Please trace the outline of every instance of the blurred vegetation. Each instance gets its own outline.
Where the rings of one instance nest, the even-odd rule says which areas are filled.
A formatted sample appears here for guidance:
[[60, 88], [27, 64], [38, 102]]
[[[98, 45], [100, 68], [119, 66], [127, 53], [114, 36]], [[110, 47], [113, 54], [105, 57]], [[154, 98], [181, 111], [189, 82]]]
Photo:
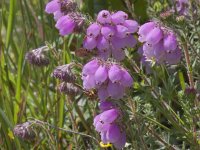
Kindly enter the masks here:
[[[52, 78], [52, 71], [56, 66], [76, 61], [85, 63], [86, 59], [76, 57], [74, 51], [81, 46], [83, 35], [77, 35], [75, 34], [64, 37], [60, 37], [57, 30], [54, 28], [55, 23], [51, 15], [47, 15], [44, 11], [45, 5], [48, 1], [38, 0], [1, 0], [0, 3], [0, 76], [0, 149], [4, 150], [39, 149], [101, 149], [93, 139], [79, 135], [70, 133], [43, 125], [35, 129], [37, 131], [36, 138], [30, 141], [25, 141], [13, 135], [13, 129], [15, 125], [25, 122], [34, 118], [49, 123], [54, 126], [87, 134], [96, 138], [100, 141], [98, 134], [92, 126], [93, 118], [98, 112], [96, 99], [89, 99], [84, 95], [73, 97], [60, 94], [56, 89], [59, 83], [56, 79]], [[132, 69], [137, 63], [137, 58], [136, 49], [132, 49], [130, 59], [136, 61], [125, 61], [124, 65], [130, 69], [135, 81], [134, 91], [130, 93], [128, 100], [124, 101], [123, 109], [127, 111], [125, 126], [127, 126], [127, 144], [125, 149], [199, 149], [199, 113], [200, 111], [198, 105], [193, 104], [196, 98], [193, 94], [187, 95], [184, 92], [189, 85], [187, 74], [187, 68], [184, 57], [179, 66], [171, 67], [163, 67], [165, 66], [154, 67], [154, 72], [151, 76], [145, 75], [141, 72], [136, 72]], [[168, 7], [174, 6], [167, 1], [125, 0], [76, 0], [82, 12], [89, 15], [93, 18], [99, 10], [106, 9], [115, 11], [120, 10], [126, 11], [130, 16], [142, 24], [151, 18], [158, 18], [161, 11]], [[199, 25], [198, 18], [189, 22], [181, 21], [177, 22], [173, 17], [171, 20], [161, 20], [179, 33], [180, 37], [184, 37], [181, 42], [187, 42], [191, 59], [191, 66], [193, 73], [196, 88], [198, 89], [200, 78], [200, 60]], [[25, 59], [25, 54], [29, 51], [48, 44], [54, 48], [49, 54], [50, 62], [49, 66], [41, 68], [29, 65]], [[200, 8], [197, 4], [196, 8]]]

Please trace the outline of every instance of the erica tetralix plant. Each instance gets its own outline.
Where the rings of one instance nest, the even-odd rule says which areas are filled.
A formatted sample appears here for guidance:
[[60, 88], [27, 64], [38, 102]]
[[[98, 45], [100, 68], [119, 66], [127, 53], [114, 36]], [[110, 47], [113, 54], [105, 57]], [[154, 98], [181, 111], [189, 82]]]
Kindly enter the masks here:
[[154, 61], [161, 64], [161, 63], [176, 64], [180, 61], [181, 57], [181, 51], [178, 44], [176, 35], [173, 32], [166, 28], [161, 26], [159, 23], [151, 21], [144, 24], [140, 27], [138, 32], [139, 36], [138, 40], [144, 44], [142, 48], [143, 50], [143, 54], [146, 58], [147, 61]]
[[83, 47], [90, 51], [94, 49], [97, 49], [98, 55], [100, 58], [105, 59], [112, 56], [114, 58], [119, 61], [123, 60], [125, 56], [125, 54], [123, 50], [123, 48], [129, 47], [133, 47], [135, 46], [137, 42], [133, 35], [133, 34], [137, 32], [138, 28], [138, 23], [134, 20], [130, 20], [129, 21], [128, 16], [125, 12], [121, 11], [118, 11], [114, 13], [110, 13], [110, 12], [106, 10], [103, 10], [98, 13], [97, 17], [96, 22], [90, 24], [90, 25], [87, 29], [87, 31], [86, 36], [84, 40]]
[[132, 86], [133, 82], [133, 80], [131, 76], [126, 69], [119, 65], [119, 64], [109, 61], [105, 61], [101, 59], [94, 58], [94, 59], [87, 63], [83, 68], [82, 72], [83, 86], [86, 90], [95, 89], [97, 90], [99, 99], [102, 100], [106, 100], [109, 96], [113, 99], [119, 99], [123, 97], [127, 88]]

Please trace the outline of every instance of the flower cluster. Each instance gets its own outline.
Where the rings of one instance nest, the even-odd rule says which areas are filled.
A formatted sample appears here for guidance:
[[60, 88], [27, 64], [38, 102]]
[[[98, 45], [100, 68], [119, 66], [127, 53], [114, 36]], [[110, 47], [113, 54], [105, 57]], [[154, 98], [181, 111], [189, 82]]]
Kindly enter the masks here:
[[187, 15], [189, 10], [188, 9], [189, 1], [187, 0], [177, 0], [176, 3], [176, 10], [179, 15]]
[[121, 118], [121, 111], [112, 104], [112, 102], [106, 101], [102, 101], [100, 104], [100, 108], [103, 112], [95, 117], [94, 120], [93, 125], [95, 126], [95, 130], [100, 133], [102, 142], [106, 144], [108, 143], [112, 143], [117, 149], [119, 149], [123, 148], [126, 142], [126, 135], [122, 125]]
[[60, 35], [64, 36], [65, 35], [71, 34], [73, 32], [77, 32], [81, 31], [82, 25], [83, 27], [84, 19], [81, 15], [81, 14], [76, 11], [77, 5], [76, 7], [76, 3], [71, 0], [53, 0], [48, 3], [47, 4], [45, 10], [47, 13], [55, 15], [54, 16], [54, 18], [57, 22], [55, 26], [59, 31]]
[[161, 64], [162, 63], [175, 64], [179, 62], [181, 58], [181, 51], [178, 45], [177, 39], [175, 34], [164, 27], [161, 26], [157, 23], [153, 22], [149, 22], [144, 24], [140, 27], [138, 32], [139, 36], [138, 40], [141, 42], [144, 42], [143, 49], [143, 54], [146, 58], [147, 60], [154, 61]]
[[80, 88], [75, 85], [74, 83], [76, 79], [76, 78], [73, 72], [72, 71], [72, 67], [76, 64], [72, 63], [69, 63], [71, 64], [68, 64], [56, 67], [53, 72], [52, 75], [56, 78], [57, 78], [63, 82], [59, 85], [59, 87], [58, 88], [60, 92], [70, 95], [74, 95], [72, 96], [79, 94], [81, 92]]
[[107, 10], [103, 10], [98, 13], [98, 14], [96, 22], [92, 23], [87, 29], [87, 34], [84, 40], [83, 45], [84, 48], [91, 51], [92, 50], [96, 48], [97, 48], [99, 57], [106, 60], [107, 58], [111, 56], [117, 60], [120, 61], [124, 59], [125, 55], [123, 49], [127, 47], [133, 47], [135, 46], [137, 42], [133, 35], [133, 33], [137, 32], [138, 28], [138, 24], [136, 21], [132, 20], [128, 20], [128, 16], [125, 12], [121, 11], [118, 11], [112, 14], [108, 11]]
[[129, 73], [128, 73], [126, 69], [125, 69], [119, 65], [118, 64], [107, 61], [107, 62], [103, 60], [99, 59], [93, 59], [93, 60], [87, 63], [83, 68], [82, 72], [83, 86], [86, 90], [95, 89], [98, 91], [98, 96], [100, 100], [106, 100], [109, 96], [113, 99], [119, 99], [123, 97], [125, 92], [125, 89], [132, 86], [133, 82], [133, 80]]
[[48, 51], [48, 47], [47, 46], [43, 46], [43, 47], [38, 48], [31, 51], [27, 53], [26, 54], [25, 59], [28, 60], [29, 63], [37, 66], [47, 66], [49, 64], [49, 60], [47, 56], [43, 54], [46, 52], [44, 51]]

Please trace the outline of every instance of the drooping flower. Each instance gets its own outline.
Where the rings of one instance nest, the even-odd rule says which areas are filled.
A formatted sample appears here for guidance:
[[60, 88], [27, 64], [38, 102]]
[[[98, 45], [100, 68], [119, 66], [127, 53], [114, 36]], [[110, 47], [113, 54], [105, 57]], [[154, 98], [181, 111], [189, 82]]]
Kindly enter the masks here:
[[70, 34], [74, 32], [79, 32], [82, 30], [84, 22], [84, 18], [82, 16], [78, 11], [77, 13], [77, 4], [71, 0], [53, 0], [48, 3], [47, 4], [45, 10], [47, 13], [55, 15], [54, 16], [54, 18], [56, 22], [56, 27], [59, 31], [60, 35], [64, 36]]
[[83, 67], [82, 76], [83, 82], [83, 86], [86, 90], [95, 89], [97, 90], [98, 96], [100, 100], [105, 100], [109, 97], [113, 98], [114, 99], [121, 99], [125, 94], [125, 92], [127, 88], [132, 86], [133, 82], [133, 80], [131, 76], [126, 69], [125, 69], [119, 65], [112, 62], [106, 61], [99, 59], [93, 59], [93, 60], [89, 62]]
[[128, 20], [128, 16], [125, 12], [121, 11], [118, 11], [114, 13], [110, 13], [110, 12], [106, 10], [101, 10], [98, 15], [96, 22], [92, 23], [88, 28], [86, 37], [83, 43], [83, 47], [91, 51], [92, 50], [97, 49], [97, 56], [105, 60], [106, 60], [110, 57], [112, 57], [118, 61], [124, 60], [125, 56], [124, 48], [130, 48], [134, 47], [137, 43], [137, 41], [133, 35], [133, 34], [137, 32], [139, 24], [134, 20]]
[[38, 48], [31, 51], [25, 54], [27, 55], [25, 57], [27, 61], [31, 64], [38, 66], [47, 66], [49, 63], [50, 62], [47, 56], [44, 54], [45, 52], [48, 48], [47, 46], [43, 46], [43, 47]]
[[[97, 115], [94, 119], [93, 125], [95, 126], [95, 130], [99, 132], [101, 136], [101, 139], [104, 144], [111, 143], [118, 149], [119, 149], [123, 148], [126, 142], [126, 135], [124, 131], [120, 121], [119, 122], [120, 112], [117, 108], [113, 108], [111, 109], [105, 109], [101, 114]], [[113, 105], [109, 103], [108, 103], [105, 105]]]
[[143, 54], [143, 55], [147, 61], [153, 61], [159, 64], [166, 63], [171, 64], [175, 64], [179, 62], [181, 57], [181, 52], [178, 44], [176, 35], [173, 32], [166, 28], [155, 22], [148, 22], [141, 26], [138, 32], [139, 36], [139, 41], [143, 43], [143, 48], [142, 46]]
[[55, 13], [55, 12], [60, 10], [61, 6], [60, 0], [53, 0], [48, 3], [47, 4], [45, 10], [47, 13], [52, 14], [50, 13]]

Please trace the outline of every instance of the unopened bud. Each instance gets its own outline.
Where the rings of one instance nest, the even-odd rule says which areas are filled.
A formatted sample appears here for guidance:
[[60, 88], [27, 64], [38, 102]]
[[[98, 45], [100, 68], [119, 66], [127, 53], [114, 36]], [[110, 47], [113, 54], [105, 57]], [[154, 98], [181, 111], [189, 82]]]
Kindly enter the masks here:
[[24, 122], [26, 123], [16, 125], [13, 130], [14, 135], [24, 140], [34, 140], [35, 136], [35, 134], [31, 126], [31, 123], [29, 122]]

